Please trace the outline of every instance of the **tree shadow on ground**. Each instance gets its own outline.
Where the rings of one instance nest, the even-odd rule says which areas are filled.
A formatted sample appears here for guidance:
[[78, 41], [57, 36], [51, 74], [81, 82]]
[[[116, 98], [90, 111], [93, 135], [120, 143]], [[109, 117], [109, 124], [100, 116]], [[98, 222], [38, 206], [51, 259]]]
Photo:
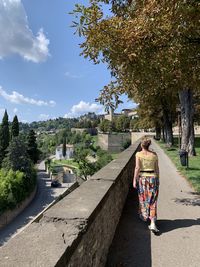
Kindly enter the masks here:
[[180, 199], [176, 198], [174, 201], [177, 203], [178, 203], [188, 206], [200, 206], [200, 198], [190, 199], [192, 198], [186, 198]]
[[151, 235], [147, 224], [139, 220], [137, 212], [138, 206], [137, 195], [136, 190], [130, 189], [119, 223], [117, 227], [113, 241], [111, 246], [109, 252], [107, 259], [106, 267], [152, 267], [151, 254]]
[[195, 170], [199, 171], [200, 169], [200, 168], [196, 167], [191, 167], [189, 166], [188, 170], [190, 171], [194, 171], [192, 170], [197, 171]]
[[167, 148], [167, 151], [174, 151], [178, 149], [175, 148]]
[[200, 193], [198, 192], [189, 192], [189, 194], [197, 196], [200, 196]]
[[158, 219], [157, 224], [161, 232], [160, 231], [160, 235], [180, 228], [185, 228], [190, 227], [196, 225], [200, 225], [200, 218], [196, 218], [198, 219], [184, 219], [166, 220], [159, 220]]

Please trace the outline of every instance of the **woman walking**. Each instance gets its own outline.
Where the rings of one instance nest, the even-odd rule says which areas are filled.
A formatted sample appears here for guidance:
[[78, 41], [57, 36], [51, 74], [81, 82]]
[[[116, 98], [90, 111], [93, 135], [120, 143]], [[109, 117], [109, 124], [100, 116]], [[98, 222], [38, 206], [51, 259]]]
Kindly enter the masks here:
[[151, 142], [150, 138], [144, 137], [141, 142], [141, 146], [142, 150], [136, 153], [136, 162], [134, 174], [133, 185], [134, 188], [137, 188], [138, 192], [139, 202], [139, 217], [144, 221], [150, 219], [151, 223], [149, 226], [150, 230], [155, 233], [158, 233], [159, 231], [156, 225], [157, 213], [157, 201], [159, 189], [159, 174], [158, 159], [157, 154], [149, 150]]

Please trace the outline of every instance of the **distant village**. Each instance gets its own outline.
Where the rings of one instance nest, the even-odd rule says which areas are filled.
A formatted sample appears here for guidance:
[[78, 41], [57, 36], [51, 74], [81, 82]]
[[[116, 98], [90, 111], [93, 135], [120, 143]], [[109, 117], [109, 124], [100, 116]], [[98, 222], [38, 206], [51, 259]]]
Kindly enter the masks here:
[[[78, 127], [72, 127], [70, 131], [74, 133], [78, 133], [82, 134], [83, 132], [87, 132], [92, 135], [98, 135], [98, 145], [103, 149], [112, 152], [118, 152], [122, 151], [122, 144], [125, 138], [126, 139], [131, 140], [131, 133], [130, 135], [131, 130], [129, 128], [127, 133], [124, 133], [118, 136], [118, 138], [115, 134], [115, 140], [110, 139], [106, 140], [107, 138], [105, 137], [106, 133], [104, 133], [97, 127], [93, 128], [93, 127], [82, 128], [84, 127], [76, 128]], [[97, 115], [95, 114], [90, 114], [90, 119], [93, 119], [96, 115], [100, 121], [106, 120], [112, 122], [118, 118], [123, 115], [130, 119], [130, 120], [138, 117], [137, 112], [135, 109], [122, 109], [121, 113], [116, 113], [112, 110], [106, 114]], [[54, 135], [58, 133], [61, 129], [49, 129], [51, 130], [46, 130], [42, 131], [40, 130], [36, 131], [37, 136], [40, 136], [42, 134]], [[63, 158], [68, 159], [73, 158], [74, 147], [70, 144], [66, 144], [66, 156]], [[56, 147], [55, 156], [57, 160], [62, 159], [63, 159], [62, 150], [62, 144]], [[87, 113], [86, 115], [81, 116], [80, 121], [89, 120]]]
[[[122, 109], [121, 113], [115, 113], [111, 108], [110, 110], [107, 114], [103, 114], [97, 115], [94, 113], [94, 115], [98, 116], [101, 122], [104, 119], [112, 122], [115, 119], [123, 115], [131, 119], [137, 118], [138, 117], [137, 112], [134, 108], [132, 109]], [[59, 129], [50, 129], [52, 130], [48, 130], [40, 131], [41, 130], [36, 131], [36, 134], [39, 135], [45, 133], [51, 135], [53, 135], [59, 132]], [[71, 130], [73, 132], [77, 132], [81, 133], [89, 129], [87, 128], [77, 128], [72, 127]], [[88, 118], [87, 114], [80, 117], [80, 120], [88, 120]], [[91, 117], [92, 119], [92, 116]], [[97, 135], [97, 132], [96, 133]]]

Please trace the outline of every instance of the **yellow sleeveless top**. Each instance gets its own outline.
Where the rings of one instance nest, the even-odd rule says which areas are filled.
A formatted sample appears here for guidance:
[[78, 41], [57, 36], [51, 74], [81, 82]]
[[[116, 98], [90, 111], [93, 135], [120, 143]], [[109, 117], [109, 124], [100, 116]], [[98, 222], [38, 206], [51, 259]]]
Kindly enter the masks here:
[[[158, 159], [157, 155], [153, 153], [150, 155], [145, 155], [141, 152], [137, 152], [136, 154], [136, 158], [139, 158], [140, 166], [140, 172], [142, 176], [154, 176], [155, 174], [155, 173], [151, 171], [155, 171], [155, 164]], [[149, 171], [151, 172], [148, 172]]]

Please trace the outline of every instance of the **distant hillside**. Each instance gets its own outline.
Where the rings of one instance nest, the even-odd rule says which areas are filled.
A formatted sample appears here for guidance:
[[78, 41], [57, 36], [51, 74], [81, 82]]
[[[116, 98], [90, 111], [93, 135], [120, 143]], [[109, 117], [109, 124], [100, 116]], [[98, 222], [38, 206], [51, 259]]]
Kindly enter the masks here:
[[98, 115], [94, 113], [89, 113], [76, 118], [64, 118], [60, 117], [55, 119], [51, 119], [46, 121], [39, 121], [37, 122], [35, 121], [31, 123], [19, 123], [20, 131], [27, 132], [31, 129], [32, 129], [37, 132], [50, 131], [55, 131], [61, 129], [81, 128], [90, 128], [95, 127], [99, 124], [101, 116], [103, 115]]

